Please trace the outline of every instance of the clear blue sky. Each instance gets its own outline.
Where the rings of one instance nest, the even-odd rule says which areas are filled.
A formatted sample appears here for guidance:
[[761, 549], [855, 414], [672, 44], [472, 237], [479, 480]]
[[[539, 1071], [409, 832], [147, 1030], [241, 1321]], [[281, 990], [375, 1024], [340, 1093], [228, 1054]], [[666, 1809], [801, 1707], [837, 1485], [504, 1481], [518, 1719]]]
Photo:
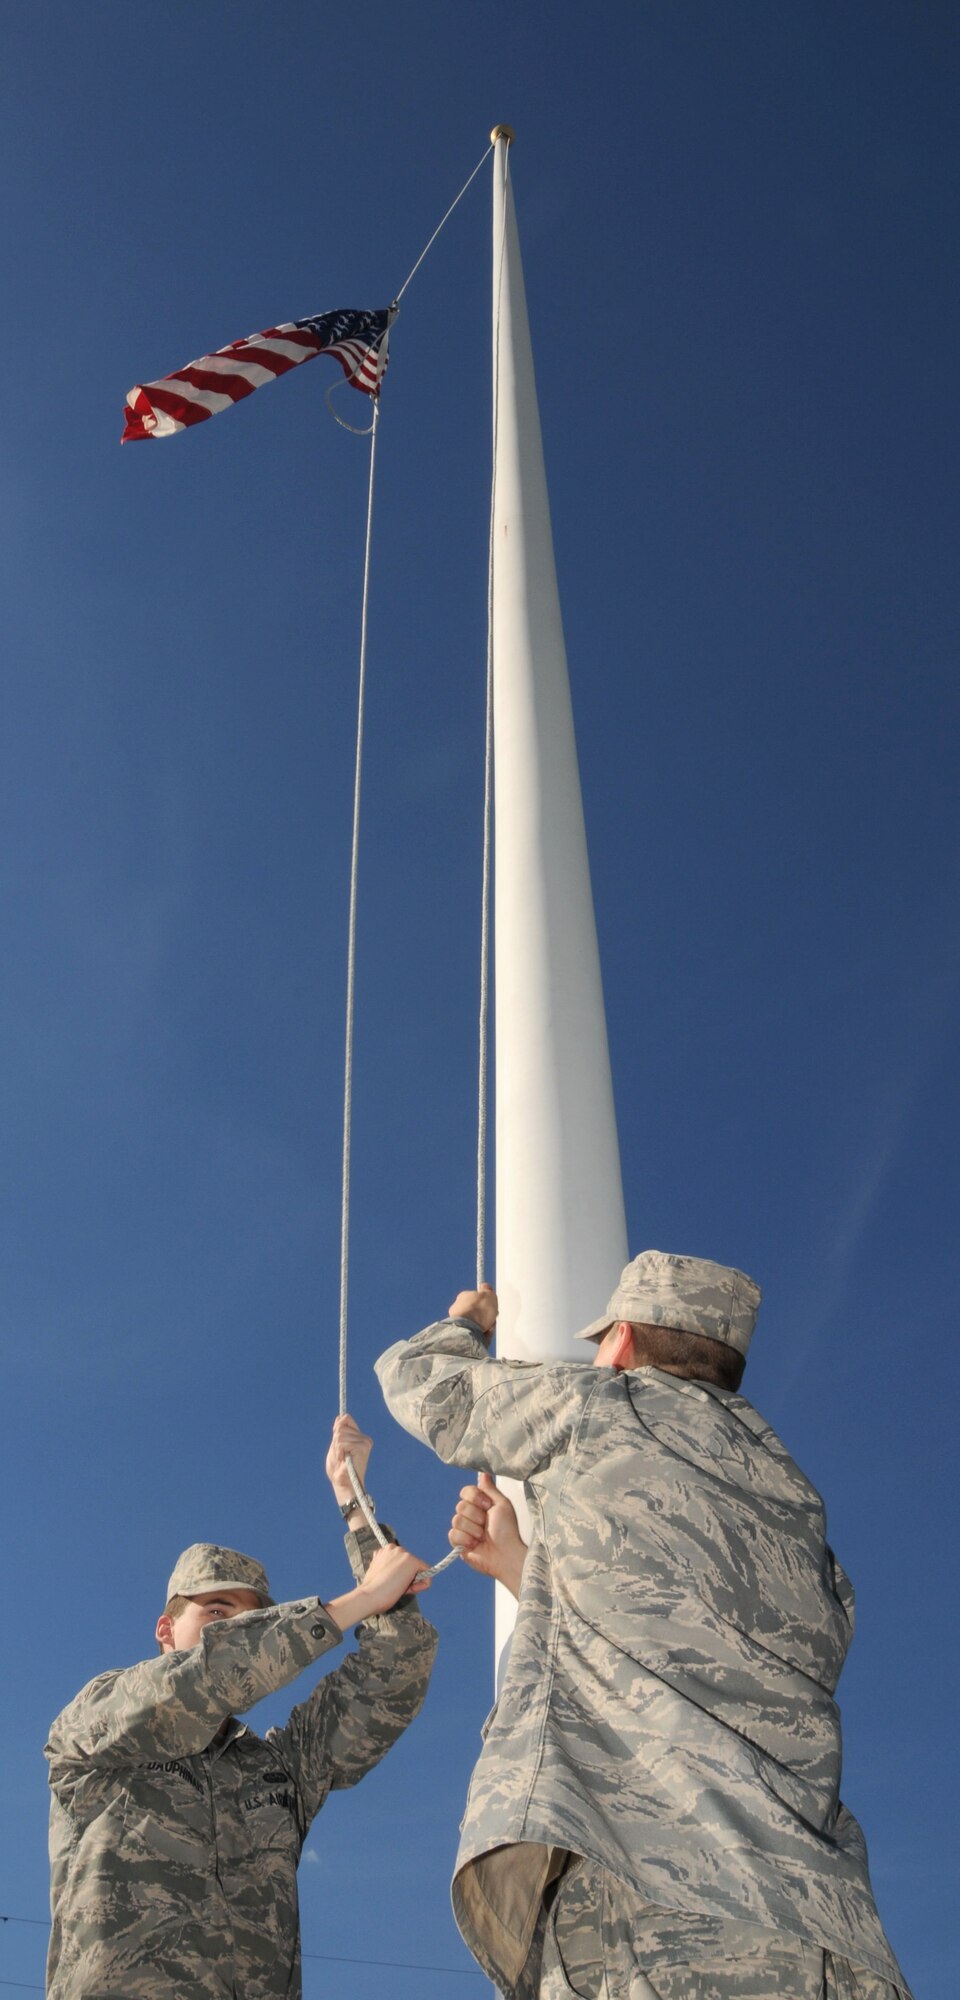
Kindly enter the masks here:
[[[881, 1911], [918, 1996], [948, 2000], [957, 1951], [949, 1859], [956, 1790], [954, 1539], [944, 1524], [956, 1461], [958, 965], [956, 242], [958, 16], [950, 4], [686, 4], [369, 4], [355, 15], [296, 4], [36, 0], [4, 9], [2, 254], [7, 293], [3, 434], [2, 972], [5, 1668], [0, 1912], [41, 1921], [0, 1925], [0, 1981], [40, 1981], [46, 1904], [44, 1735], [51, 1716], [91, 1673], [145, 1655], [173, 1557], [187, 1541], [215, 1537], [262, 1555], [281, 1595], [338, 1589], [346, 1572], [321, 1460], [334, 1410], [344, 928], [366, 447], [329, 420], [323, 360], [184, 438], [118, 449], [125, 390], [273, 321], [390, 299], [500, 119], [510, 122], [604, 969], [631, 1241], [731, 1260], [760, 1278], [767, 1298], [746, 1387], [827, 1496], [833, 1542], [859, 1588], [859, 1632], [843, 1684], [847, 1801], [865, 1823]], [[360, 915], [350, 1404], [376, 1436], [372, 1491], [411, 1544], [439, 1556], [458, 1482], [389, 1425], [369, 1365], [386, 1342], [434, 1317], [472, 1272], [474, 1059], [489, 409], [489, 170], [475, 184], [405, 298], [383, 403]], [[443, 1649], [427, 1713], [381, 1771], [317, 1822], [302, 1877], [306, 1950], [460, 1968], [447, 1974], [351, 1969], [351, 1998], [479, 1992], [447, 1909], [456, 1827], [491, 1683], [491, 1613], [482, 1583], [457, 1568], [432, 1593]], [[306, 2000], [339, 1991], [347, 1968], [307, 1957]]]

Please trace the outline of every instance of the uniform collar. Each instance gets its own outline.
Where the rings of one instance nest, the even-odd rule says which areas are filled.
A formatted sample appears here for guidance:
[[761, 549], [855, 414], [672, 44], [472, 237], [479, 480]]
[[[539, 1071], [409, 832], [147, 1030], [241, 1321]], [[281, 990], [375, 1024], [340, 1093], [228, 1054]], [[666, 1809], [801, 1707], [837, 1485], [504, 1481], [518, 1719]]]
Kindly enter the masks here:
[[225, 1720], [207, 1747], [207, 1755], [217, 1758], [241, 1736], [247, 1733], [247, 1726], [241, 1723], [237, 1717], [231, 1715]]

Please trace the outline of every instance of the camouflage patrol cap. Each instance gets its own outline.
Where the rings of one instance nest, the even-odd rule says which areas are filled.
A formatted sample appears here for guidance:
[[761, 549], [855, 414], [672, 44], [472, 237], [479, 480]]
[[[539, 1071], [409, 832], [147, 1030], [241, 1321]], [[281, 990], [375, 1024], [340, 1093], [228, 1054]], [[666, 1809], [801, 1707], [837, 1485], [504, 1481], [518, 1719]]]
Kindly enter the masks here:
[[167, 1590], [167, 1602], [176, 1597], [193, 1597], [205, 1592], [233, 1589], [249, 1590], [259, 1594], [263, 1606], [271, 1606], [274, 1601], [270, 1595], [268, 1577], [262, 1566], [252, 1558], [218, 1545], [199, 1543], [191, 1546], [181, 1554], [170, 1577]]
[[709, 1337], [728, 1345], [745, 1355], [754, 1329], [762, 1291], [752, 1279], [735, 1268], [722, 1266], [709, 1260], [649, 1250], [639, 1254], [623, 1270], [619, 1284], [609, 1300], [605, 1315], [580, 1331], [575, 1338], [596, 1340], [618, 1321], [656, 1325]]

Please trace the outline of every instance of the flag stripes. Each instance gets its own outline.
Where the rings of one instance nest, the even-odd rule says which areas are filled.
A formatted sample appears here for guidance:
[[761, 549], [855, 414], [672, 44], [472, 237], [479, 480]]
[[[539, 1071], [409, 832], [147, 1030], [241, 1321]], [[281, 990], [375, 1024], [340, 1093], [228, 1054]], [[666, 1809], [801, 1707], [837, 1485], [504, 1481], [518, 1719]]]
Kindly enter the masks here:
[[126, 399], [125, 426], [121, 442], [169, 436], [219, 413], [302, 362], [322, 352], [339, 362], [351, 386], [376, 399], [387, 366], [389, 329], [396, 314], [395, 308], [376, 311], [345, 309], [266, 329], [199, 359], [159, 381], [133, 386]]

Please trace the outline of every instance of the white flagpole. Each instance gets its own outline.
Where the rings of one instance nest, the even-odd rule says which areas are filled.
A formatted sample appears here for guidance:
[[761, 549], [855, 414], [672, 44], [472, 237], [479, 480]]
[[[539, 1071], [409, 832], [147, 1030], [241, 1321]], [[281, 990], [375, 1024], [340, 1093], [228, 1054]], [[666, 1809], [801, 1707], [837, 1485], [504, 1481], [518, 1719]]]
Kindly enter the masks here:
[[[601, 1311], [627, 1257], [627, 1237], [597, 940], [523, 276], [508, 165], [509, 127], [494, 131], [493, 315], [494, 420], [493, 574], [492, 579], [495, 771], [496, 1278], [500, 1302], [497, 1353], [517, 1359], [584, 1358], [571, 1335]], [[513, 1627], [514, 1600], [497, 1586], [497, 1659]]]

